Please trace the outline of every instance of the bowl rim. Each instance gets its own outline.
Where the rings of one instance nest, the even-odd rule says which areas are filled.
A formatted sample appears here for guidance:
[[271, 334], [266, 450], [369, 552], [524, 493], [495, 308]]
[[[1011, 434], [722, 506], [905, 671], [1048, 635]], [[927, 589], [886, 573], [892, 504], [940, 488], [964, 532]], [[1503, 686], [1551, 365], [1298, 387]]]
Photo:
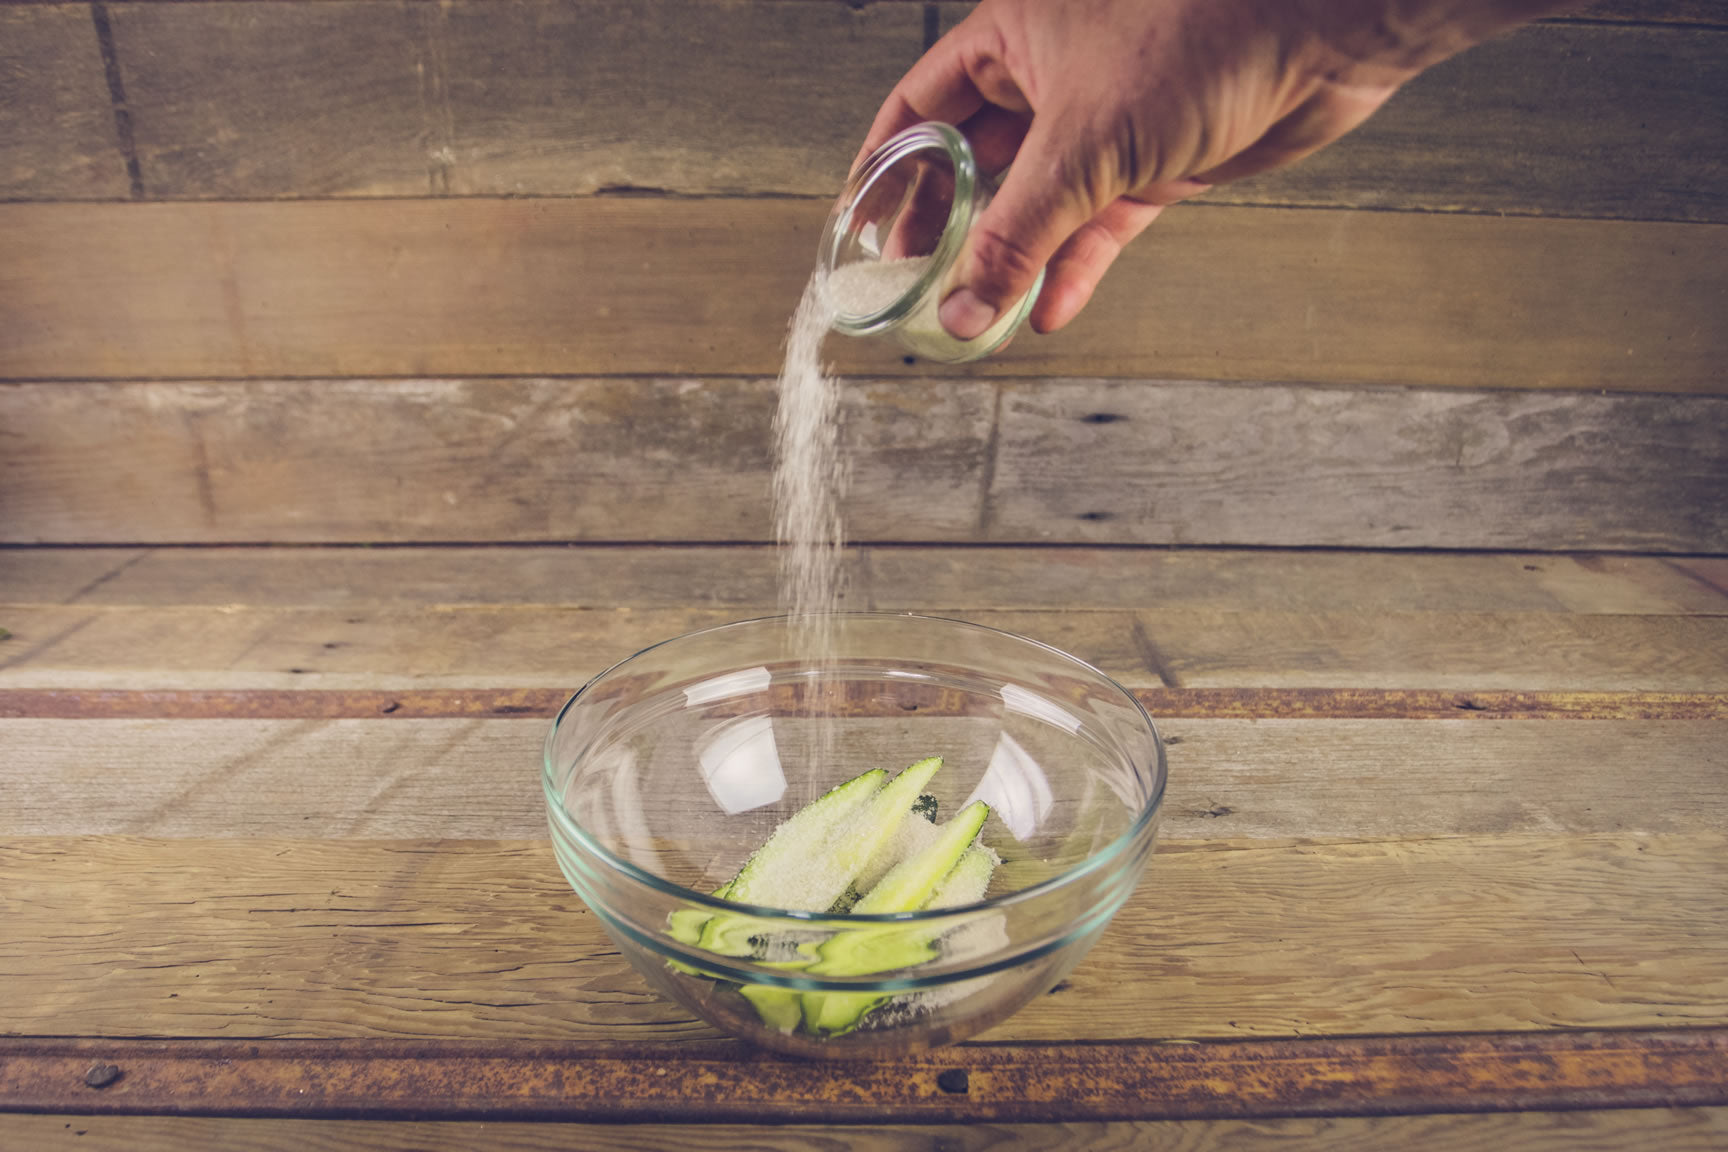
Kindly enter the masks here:
[[558, 709], [542, 746], [541, 782], [549, 813], [583, 848], [613, 870], [660, 893], [718, 912], [742, 913], [758, 919], [792, 921], [807, 927], [932, 922], [1018, 905], [1069, 885], [1116, 861], [1144, 837], [1159, 814], [1168, 784], [1166, 745], [1152, 717], [1131, 691], [1088, 661], [1042, 641], [974, 622], [913, 612], [841, 611], [823, 615], [854, 620], [919, 621], [980, 631], [1038, 648], [1084, 670], [1121, 695], [1131, 706], [1151, 736], [1155, 757], [1153, 791], [1129, 824], [1115, 839], [1069, 868], [1036, 884], [982, 901], [943, 908], [880, 914], [810, 912], [729, 900], [666, 880], [612, 853], [592, 837], [567, 811], [556, 790], [553, 748], [561, 723], [582, 697], [616, 671], [658, 648], [714, 633], [767, 624], [786, 624], [793, 618], [786, 614], [759, 616], [696, 629], [647, 645], [592, 676]]

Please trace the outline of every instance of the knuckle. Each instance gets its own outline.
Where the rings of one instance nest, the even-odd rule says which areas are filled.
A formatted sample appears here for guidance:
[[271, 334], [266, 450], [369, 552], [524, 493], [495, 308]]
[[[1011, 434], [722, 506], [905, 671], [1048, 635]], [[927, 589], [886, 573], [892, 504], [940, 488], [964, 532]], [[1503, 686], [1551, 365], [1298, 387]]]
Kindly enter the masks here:
[[[983, 294], [993, 292], [1006, 296], [1025, 289], [1036, 276], [1044, 261], [1021, 241], [999, 229], [981, 224], [971, 233], [972, 258], [974, 277]], [[1005, 303], [1001, 299], [991, 303]]]

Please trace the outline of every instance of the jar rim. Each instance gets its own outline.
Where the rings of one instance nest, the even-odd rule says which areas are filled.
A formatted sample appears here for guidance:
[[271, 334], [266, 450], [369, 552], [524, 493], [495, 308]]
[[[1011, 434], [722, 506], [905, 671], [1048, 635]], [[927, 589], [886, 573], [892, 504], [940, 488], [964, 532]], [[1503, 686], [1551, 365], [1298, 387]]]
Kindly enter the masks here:
[[976, 210], [975, 191], [981, 178], [971, 145], [956, 127], [939, 121], [927, 121], [902, 130], [879, 147], [853, 172], [830, 214], [818, 253], [819, 265], [830, 275], [836, 270], [840, 244], [850, 232], [853, 218], [862, 197], [897, 164], [921, 152], [944, 153], [952, 167], [954, 188], [949, 215], [927, 267], [904, 293], [873, 312], [857, 314], [836, 311], [832, 326], [843, 334], [858, 336], [876, 334], [904, 321], [957, 260]]

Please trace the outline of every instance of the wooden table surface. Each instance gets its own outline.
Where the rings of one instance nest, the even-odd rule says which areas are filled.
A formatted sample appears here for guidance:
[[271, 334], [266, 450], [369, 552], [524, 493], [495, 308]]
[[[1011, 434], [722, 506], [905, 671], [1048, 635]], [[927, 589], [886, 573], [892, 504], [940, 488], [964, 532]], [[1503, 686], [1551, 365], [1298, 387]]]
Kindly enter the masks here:
[[7, 659], [0, 678], [8, 804], [0, 812], [1, 1105], [42, 1113], [0, 1120], [15, 1146], [302, 1147], [803, 1146], [809, 1124], [847, 1122], [854, 1138], [976, 1148], [1008, 1131], [1035, 1147], [1101, 1147], [1158, 1139], [1184, 1147], [1476, 1147], [1513, 1135], [1529, 1147], [1720, 1146], [1728, 1124], [1728, 571], [1723, 562], [1618, 556], [1052, 548], [863, 547], [850, 552], [853, 606], [955, 615], [1028, 633], [1091, 659], [1143, 696], [1171, 744], [1167, 821], [1146, 879], [1092, 954], [1057, 990], [971, 1044], [878, 1067], [802, 1064], [738, 1048], [647, 991], [560, 878], [543, 833], [536, 760], [551, 709], [589, 674], [654, 639], [774, 607], [773, 550], [741, 547], [12, 550], [0, 553]]

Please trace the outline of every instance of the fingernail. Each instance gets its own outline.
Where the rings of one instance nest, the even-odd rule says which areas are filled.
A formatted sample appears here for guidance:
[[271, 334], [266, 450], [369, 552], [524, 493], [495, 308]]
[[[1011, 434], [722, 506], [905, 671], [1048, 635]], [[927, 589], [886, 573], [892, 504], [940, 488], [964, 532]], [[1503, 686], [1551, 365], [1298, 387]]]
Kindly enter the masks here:
[[962, 287], [951, 293], [940, 305], [938, 315], [942, 327], [953, 337], [963, 340], [972, 340], [983, 334], [996, 319], [996, 310], [987, 304], [968, 288]]

